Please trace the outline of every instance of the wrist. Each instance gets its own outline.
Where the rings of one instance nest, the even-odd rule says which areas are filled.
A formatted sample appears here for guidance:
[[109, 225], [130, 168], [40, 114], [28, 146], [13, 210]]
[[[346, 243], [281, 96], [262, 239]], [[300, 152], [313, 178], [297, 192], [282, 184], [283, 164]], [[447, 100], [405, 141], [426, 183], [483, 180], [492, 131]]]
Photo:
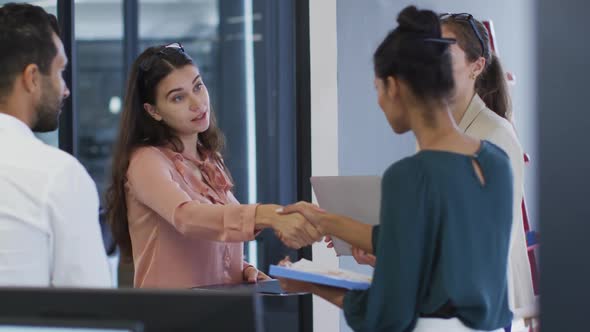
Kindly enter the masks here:
[[320, 216], [317, 220], [317, 221], [316, 227], [318, 230], [323, 236], [332, 235], [333, 227], [333, 221], [332, 214], [326, 213], [324, 213], [320, 215]]
[[273, 227], [276, 221], [276, 210], [281, 206], [272, 204], [262, 204], [257, 206], [256, 210], [255, 219], [255, 230], [260, 230], [266, 228]]

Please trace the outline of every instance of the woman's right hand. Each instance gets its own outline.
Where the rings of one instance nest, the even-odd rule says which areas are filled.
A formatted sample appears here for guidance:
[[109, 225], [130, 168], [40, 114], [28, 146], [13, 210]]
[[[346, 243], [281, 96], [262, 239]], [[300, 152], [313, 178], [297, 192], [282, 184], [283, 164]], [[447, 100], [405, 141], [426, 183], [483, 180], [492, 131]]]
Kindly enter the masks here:
[[323, 233], [322, 224], [321, 219], [327, 212], [316, 205], [305, 201], [301, 201], [284, 207], [278, 213], [282, 215], [296, 214], [300, 214], [305, 217], [306, 220], [315, 226]]
[[[310, 293], [313, 288], [313, 284], [296, 280], [284, 278], [277, 278], [279, 281], [282, 290], [288, 293], [304, 293], [302, 292]], [[288, 256], [277, 264], [280, 266], [290, 266], [291, 263]]]
[[277, 205], [268, 204], [258, 205], [256, 212], [256, 224], [255, 229], [258, 230], [269, 227], [273, 228], [275, 233], [286, 246], [296, 249], [309, 245], [320, 240], [323, 236], [317, 228], [309, 222], [299, 213], [287, 214], [282, 215], [276, 212], [281, 207]]
[[353, 247], [352, 250], [352, 255], [358, 264], [367, 265], [371, 265], [369, 266], [375, 267], [376, 261], [376, 256], [369, 254], [362, 250], [358, 248]]

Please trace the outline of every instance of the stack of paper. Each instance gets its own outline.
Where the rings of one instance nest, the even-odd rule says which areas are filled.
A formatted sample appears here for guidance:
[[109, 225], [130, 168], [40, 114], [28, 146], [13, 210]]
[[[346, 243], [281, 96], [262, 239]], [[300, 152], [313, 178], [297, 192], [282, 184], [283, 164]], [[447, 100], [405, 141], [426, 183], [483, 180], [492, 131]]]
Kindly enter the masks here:
[[[317, 176], [310, 179], [315, 194], [320, 207], [332, 213], [346, 216], [366, 224], [375, 225], [379, 224], [381, 197], [381, 176]], [[332, 236], [334, 248], [338, 256], [347, 255], [352, 256], [351, 245], [336, 237]]]

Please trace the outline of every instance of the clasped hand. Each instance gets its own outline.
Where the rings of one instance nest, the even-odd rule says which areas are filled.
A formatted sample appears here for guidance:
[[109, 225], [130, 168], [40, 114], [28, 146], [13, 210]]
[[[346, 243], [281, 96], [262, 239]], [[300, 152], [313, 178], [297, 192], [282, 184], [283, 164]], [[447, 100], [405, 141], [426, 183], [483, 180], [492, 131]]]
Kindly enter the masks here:
[[267, 210], [266, 216], [270, 221], [271, 226], [280, 240], [288, 247], [296, 249], [310, 245], [322, 239], [324, 235], [322, 224], [322, 218], [325, 214], [325, 211], [310, 203], [304, 202], [294, 204], [283, 207], [278, 206], [271, 212]]

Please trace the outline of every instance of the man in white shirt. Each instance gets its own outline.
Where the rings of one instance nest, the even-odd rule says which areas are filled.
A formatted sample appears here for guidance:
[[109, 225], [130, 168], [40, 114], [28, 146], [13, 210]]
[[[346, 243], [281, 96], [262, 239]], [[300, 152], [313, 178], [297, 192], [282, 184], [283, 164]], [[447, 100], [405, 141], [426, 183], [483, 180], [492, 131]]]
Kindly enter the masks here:
[[58, 36], [58, 28], [55, 16], [48, 14], [40, 7], [23, 4], [11, 4], [0, 7], [0, 67], [2, 71], [0, 75], [0, 286], [110, 287], [112, 282], [98, 222], [98, 197], [95, 185], [83, 166], [74, 158], [68, 154], [45, 144], [34, 136], [33, 132], [48, 132], [56, 129], [63, 101], [70, 93], [62, 77], [67, 61], [62, 42]]

